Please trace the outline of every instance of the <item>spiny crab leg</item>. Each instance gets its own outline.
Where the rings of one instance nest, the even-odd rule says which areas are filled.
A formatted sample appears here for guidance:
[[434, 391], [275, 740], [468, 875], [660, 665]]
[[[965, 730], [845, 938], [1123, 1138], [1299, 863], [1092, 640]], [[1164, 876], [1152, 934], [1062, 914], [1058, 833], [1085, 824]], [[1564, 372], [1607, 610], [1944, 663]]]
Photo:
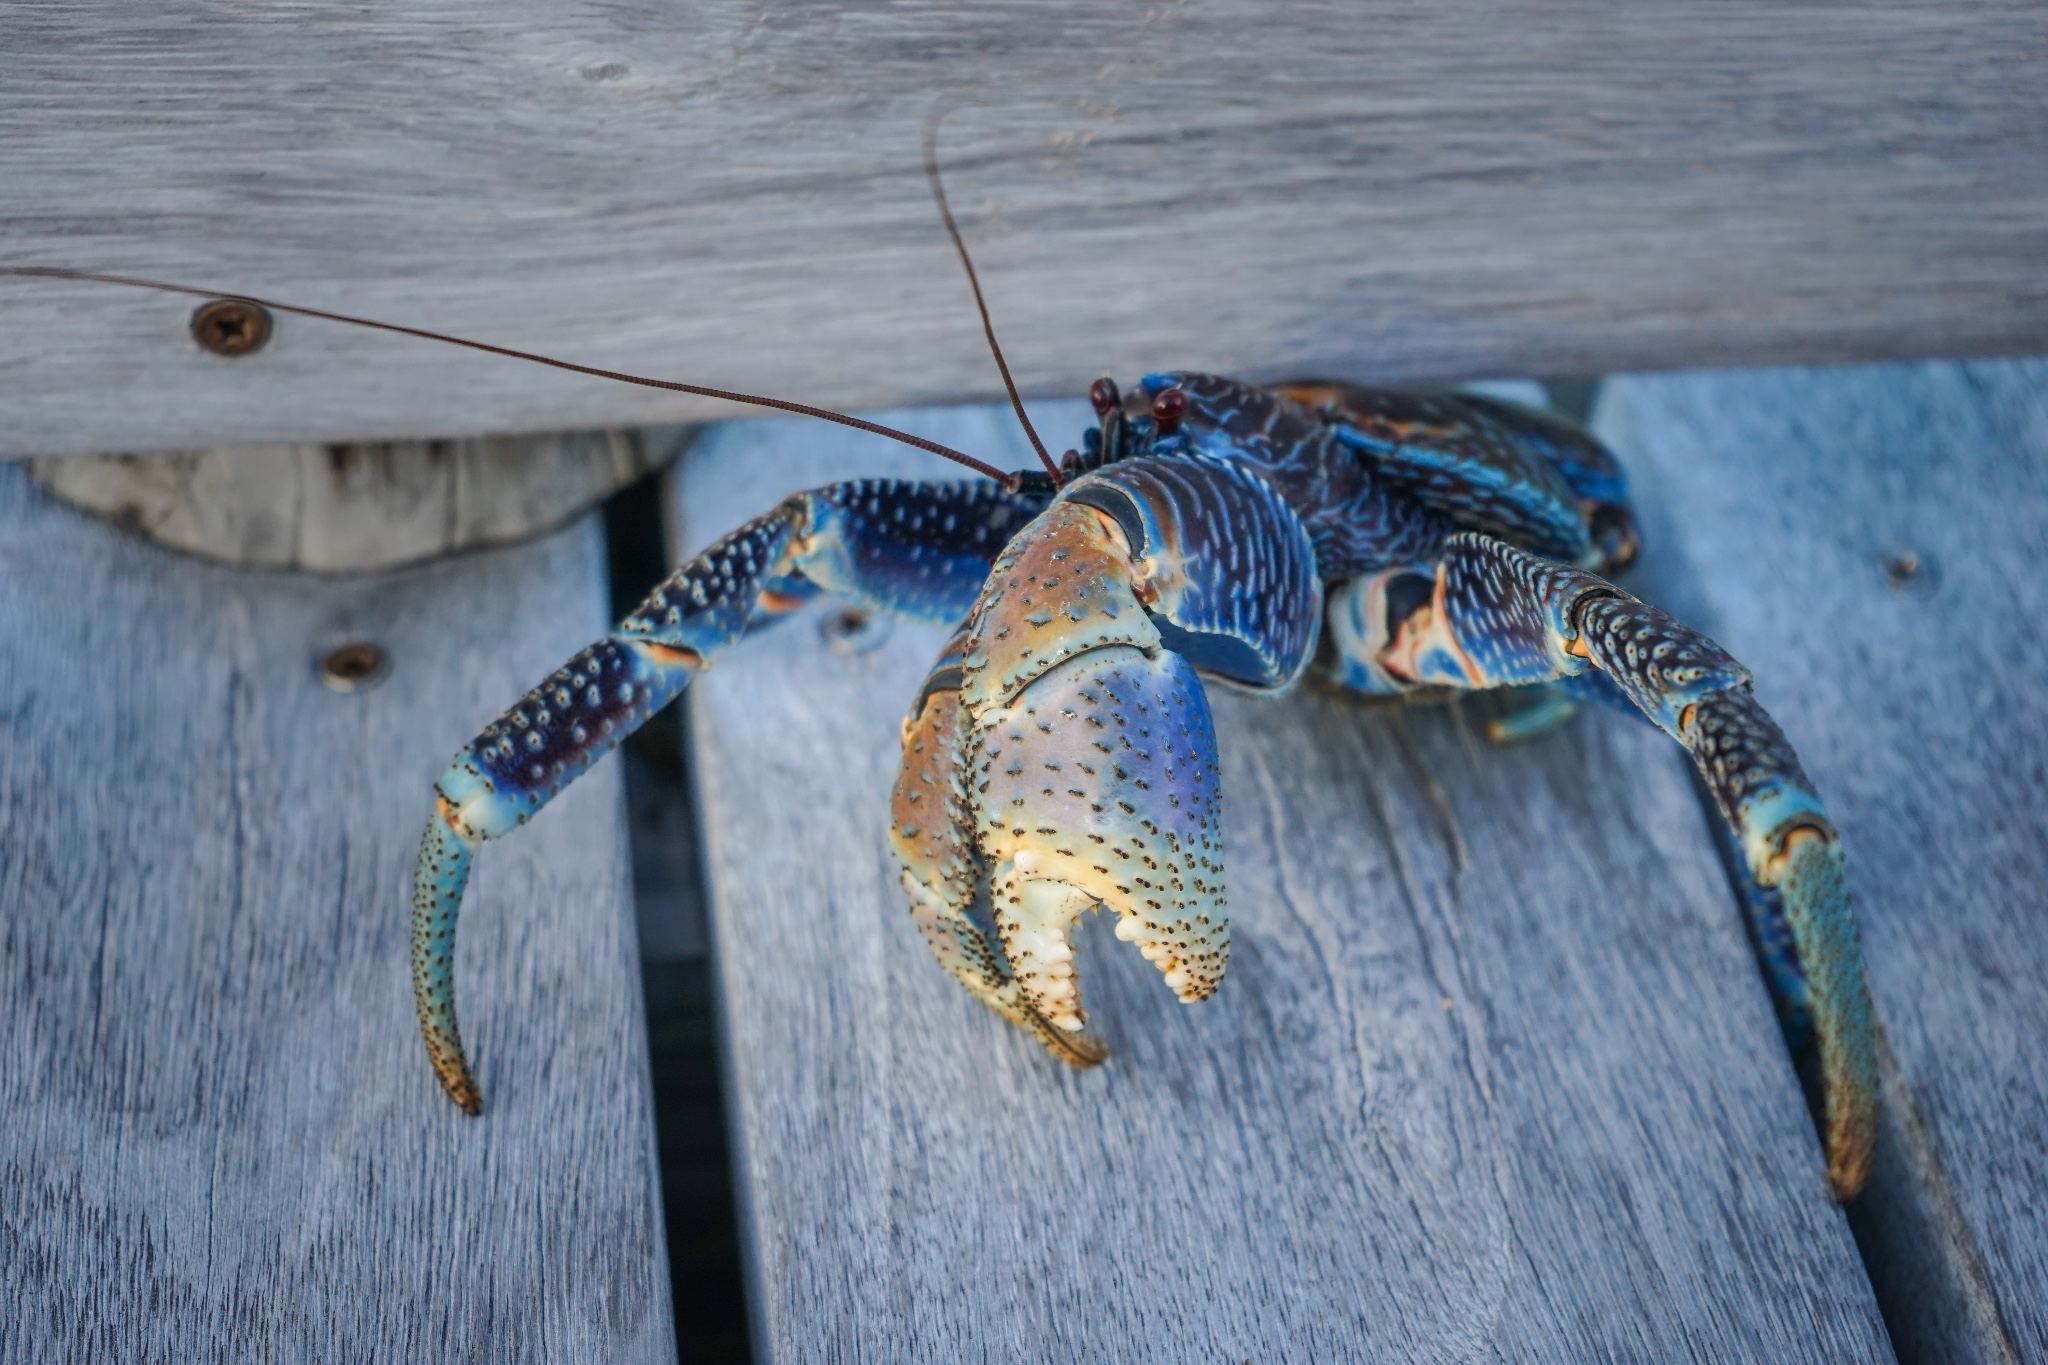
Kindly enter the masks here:
[[1788, 740], [1754, 697], [1749, 672], [1710, 639], [1590, 573], [1556, 564], [1484, 535], [1461, 533], [1446, 543], [1430, 602], [1415, 613], [1388, 652], [1415, 681], [1471, 688], [1522, 685], [1598, 672], [1645, 717], [1685, 747], [1715, 798], [1750, 880], [1769, 894], [1751, 898], [1753, 913], [1784, 915], [1784, 924], [1760, 924], [1759, 940], [1774, 953], [1772, 983], [1782, 1010], [1810, 1017], [1822, 1072], [1822, 1125], [1829, 1183], [1839, 1200], [1860, 1191], [1873, 1159], [1877, 1122], [1875, 1027], [1836, 832]]
[[667, 704], [753, 625], [782, 614], [821, 588], [845, 592], [877, 609], [948, 624], [967, 613], [1000, 546], [1045, 505], [1047, 494], [1012, 491], [992, 483], [861, 480], [795, 495], [772, 512], [732, 532], [678, 570], [608, 637], [580, 652], [462, 750], [437, 783], [436, 804], [423, 838], [413, 886], [412, 971], [420, 1026], [432, 1065], [450, 1099], [467, 1113], [480, 1113], [483, 1099], [464, 1055], [454, 1004], [453, 959], [457, 915], [476, 846], [522, 826], [569, 783]]
[[[453, 959], [457, 914], [477, 845], [518, 828], [579, 774], [675, 697], [711, 654], [738, 637], [746, 622], [745, 608], [705, 613], [685, 644], [672, 629], [668, 639], [655, 638], [642, 609], [614, 635], [582, 651], [462, 750], [437, 783], [436, 807], [424, 834], [413, 883], [412, 970], [420, 1026], [432, 1065], [450, 1099], [468, 1114], [481, 1112], [482, 1097], [467, 1065], [454, 1009]], [[777, 545], [754, 524], [713, 549], [720, 562], [733, 569], [756, 563]]]

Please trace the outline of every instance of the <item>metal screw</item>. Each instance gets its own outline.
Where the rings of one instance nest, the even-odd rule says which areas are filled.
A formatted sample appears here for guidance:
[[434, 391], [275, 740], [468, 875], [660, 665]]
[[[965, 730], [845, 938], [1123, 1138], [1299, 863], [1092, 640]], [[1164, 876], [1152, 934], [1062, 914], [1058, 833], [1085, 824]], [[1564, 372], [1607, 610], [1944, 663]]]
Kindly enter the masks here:
[[1920, 574], [1922, 565], [1919, 557], [1915, 551], [1907, 550], [1896, 554], [1887, 553], [1880, 556], [1881, 563], [1889, 585], [1896, 589], [1904, 589]]
[[202, 348], [213, 354], [230, 358], [245, 356], [260, 350], [270, 337], [272, 326], [271, 314], [258, 304], [243, 299], [218, 299], [203, 305], [193, 312], [190, 325], [193, 335]]
[[821, 622], [820, 629], [830, 649], [843, 656], [863, 654], [877, 647], [888, 637], [888, 619], [861, 607], [849, 605], [833, 612]]
[[322, 682], [336, 692], [349, 693], [364, 690], [381, 681], [387, 670], [389, 660], [380, 646], [367, 641], [351, 641], [338, 646], [327, 653], [320, 663], [318, 671]]

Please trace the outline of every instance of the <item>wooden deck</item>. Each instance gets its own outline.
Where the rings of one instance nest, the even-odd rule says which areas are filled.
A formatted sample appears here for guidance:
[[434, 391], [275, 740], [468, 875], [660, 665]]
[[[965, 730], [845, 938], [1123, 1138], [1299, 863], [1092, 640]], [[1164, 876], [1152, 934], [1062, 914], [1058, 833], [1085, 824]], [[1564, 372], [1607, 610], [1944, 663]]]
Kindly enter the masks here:
[[[1602, 713], [1520, 750], [1485, 745], [1470, 708], [1377, 712], [1310, 690], [1271, 704], [1219, 696], [1236, 953], [1220, 995], [1184, 1009], [1102, 925], [1085, 933], [1084, 986], [1116, 1056], [1096, 1073], [1070, 1074], [968, 999], [930, 963], [892, 883], [882, 820], [900, 716], [938, 640], [902, 625], [833, 643], [816, 609], [749, 643], [689, 694], [757, 1351], [779, 1361], [1891, 1361], [2048, 1361], [2048, 1095], [2035, 1046], [2048, 1027], [2048, 936], [2041, 932], [2048, 700], [2039, 630], [2048, 565], [2048, 361], [1629, 377], [1606, 386], [1598, 418], [1636, 470], [1654, 548], [1647, 585], [1744, 657], [1840, 817], [1890, 1056], [1885, 1146], [1873, 1190], [1846, 1215], [1827, 1200], [1816, 1144], [1680, 753], [1645, 727]], [[417, 1051], [404, 965], [407, 878], [429, 782], [454, 746], [605, 624], [599, 529], [589, 521], [541, 542], [393, 574], [332, 580], [211, 568], [69, 511], [0, 465], [0, 1096], [0, 1358], [658, 1360], [673, 1356], [617, 764], [596, 768], [527, 833], [487, 848], [463, 921], [463, 1014], [491, 1108], [474, 1122], [447, 1107]], [[693, 547], [795, 488], [864, 473], [937, 473], [923, 458], [800, 423], [750, 421], [706, 434], [675, 481], [680, 541]], [[1003, 413], [977, 409], [899, 414], [927, 435], [1022, 462]], [[391, 653], [381, 687], [340, 696], [313, 675], [325, 647], [357, 636]], [[1048, 431], [1077, 430], [1080, 405], [1047, 404]]]
[[[1072, 1076], [985, 1015], [928, 962], [892, 884], [882, 822], [899, 718], [937, 641], [906, 627], [828, 643], [815, 610], [740, 651], [686, 700], [710, 890], [756, 1347], [767, 1361], [2048, 1361], [2048, 398], [2048, 361], [1987, 361], [1627, 377], [1605, 387], [1599, 421], [1637, 470], [1652, 554], [1642, 584], [1744, 657], [1840, 817], [1886, 1038], [1885, 1136], [1870, 1194], [1837, 1210], [1682, 756], [1639, 725], [1601, 714], [1520, 751], [1488, 748], [1471, 709], [1382, 713], [1310, 690], [1267, 706], [1219, 698], [1238, 950], [1219, 998], [1184, 1010], [1098, 924], [1086, 931], [1086, 988], [1114, 1060]], [[2048, 351], [2048, 11], [2036, 0], [1551, 0], [1354, 5], [846, 2], [360, 7], [83, 1], [0, 8], [0, 266], [91, 267], [255, 292], [642, 372], [853, 407], [987, 398], [994, 380], [919, 168], [919, 132], [939, 100], [954, 201], [1024, 388], [1057, 395], [1161, 365], [1397, 381]], [[593, 517], [539, 541], [395, 572], [331, 579], [209, 567], [76, 513], [0, 463], [0, 1360], [669, 1360], [675, 1353], [619, 764], [599, 766], [530, 831], [483, 854], [459, 949], [465, 1025], [491, 1107], [474, 1123], [447, 1107], [420, 1056], [406, 986], [406, 888], [431, 781], [453, 749], [607, 623], [603, 537]], [[186, 298], [0, 278], [0, 458], [295, 443], [338, 480], [333, 443], [699, 421], [733, 409], [299, 319], [234, 362], [193, 346]], [[807, 424], [746, 423], [709, 435], [674, 481], [678, 541], [697, 545], [799, 485], [938, 464]], [[208, 479], [299, 487], [296, 511], [235, 528], [252, 564], [359, 565], [354, 538], [303, 539], [322, 482], [209, 454]], [[903, 420], [1022, 464], [1000, 412], [925, 408]], [[355, 637], [389, 652], [383, 684], [344, 696], [314, 677], [322, 652]], [[391, 500], [429, 547], [470, 543], [460, 478], [440, 503]]]

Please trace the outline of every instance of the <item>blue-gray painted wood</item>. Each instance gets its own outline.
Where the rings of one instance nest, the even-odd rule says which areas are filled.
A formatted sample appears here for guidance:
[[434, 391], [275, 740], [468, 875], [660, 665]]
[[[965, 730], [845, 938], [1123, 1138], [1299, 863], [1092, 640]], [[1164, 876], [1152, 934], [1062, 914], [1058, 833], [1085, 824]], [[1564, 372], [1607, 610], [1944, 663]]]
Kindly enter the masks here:
[[1600, 424], [1644, 475], [1647, 506], [1675, 510], [1647, 528], [1686, 609], [1755, 671], [1757, 692], [1783, 724], [1840, 825], [1873, 991], [1891, 1053], [1880, 1162], [1855, 1221], [1904, 1359], [2048, 1362], [2048, 917], [2048, 396], [2048, 360], [1634, 377], [1607, 385]]
[[[0, 466], [0, 1051], [0, 1359], [12, 1361], [673, 1361], [674, 1354], [618, 770], [593, 772], [520, 838], [483, 851], [459, 946], [463, 1017], [490, 1107], [474, 1121], [447, 1104], [422, 1054], [408, 982], [408, 884], [433, 780], [456, 747], [605, 624], [604, 560], [592, 520], [533, 544], [394, 574], [330, 580], [219, 569], [140, 541], [51, 500], [17, 467]], [[392, 663], [381, 687], [338, 696], [314, 677], [321, 653], [351, 636], [383, 644]]]
[[[1083, 931], [1082, 990], [1115, 1055], [1101, 1070], [1073, 1074], [967, 997], [931, 960], [909, 919], [887, 854], [885, 810], [901, 720], [940, 638], [899, 623], [835, 650], [823, 635], [827, 603], [747, 642], [688, 693], [727, 1035], [737, 1164], [762, 1357], [770, 1361], [1889, 1361], [1892, 1353], [1843, 1216], [1828, 1196], [1815, 1140], [1681, 754], [1646, 726], [1602, 714], [1519, 751], [1489, 748], [1465, 710], [1378, 712], [1307, 690], [1275, 703], [1217, 696], [1234, 939], [1229, 978], [1213, 1001], [1186, 1008], [1098, 921]], [[705, 435], [679, 472], [681, 541], [693, 549], [794, 489], [867, 472], [948, 476], [940, 462], [807, 424], [730, 425]], [[1019, 468], [1029, 455], [1000, 411], [897, 414], [927, 434]], [[1083, 410], [1048, 407], [1048, 438], [1073, 441]]]

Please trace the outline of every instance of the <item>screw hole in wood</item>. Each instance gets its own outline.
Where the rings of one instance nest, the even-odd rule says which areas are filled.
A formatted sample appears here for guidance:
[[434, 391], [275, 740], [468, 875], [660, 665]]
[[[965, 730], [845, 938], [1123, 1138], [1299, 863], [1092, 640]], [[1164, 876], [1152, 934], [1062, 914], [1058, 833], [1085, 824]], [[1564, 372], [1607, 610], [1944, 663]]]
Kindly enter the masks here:
[[1931, 565], [1917, 551], [1909, 550], [1882, 553], [1879, 557], [1887, 585], [1894, 590], [1924, 590], [1932, 585]]
[[321, 681], [332, 690], [345, 694], [369, 689], [382, 680], [388, 670], [388, 658], [382, 647], [367, 641], [351, 641], [335, 647], [321, 659], [318, 670]]

